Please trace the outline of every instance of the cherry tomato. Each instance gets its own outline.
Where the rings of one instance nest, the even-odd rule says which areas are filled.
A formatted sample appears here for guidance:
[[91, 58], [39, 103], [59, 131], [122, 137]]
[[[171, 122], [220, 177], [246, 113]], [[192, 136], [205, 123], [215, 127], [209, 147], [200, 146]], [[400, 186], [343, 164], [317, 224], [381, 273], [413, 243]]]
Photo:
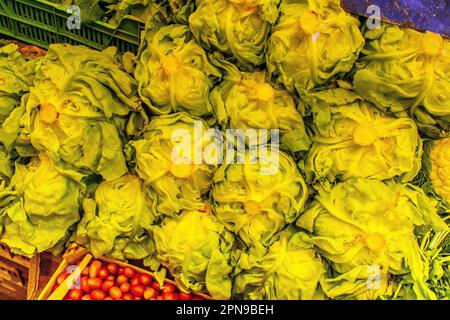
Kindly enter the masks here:
[[150, 275], [144, 274], [138, 274], [139, 283], [144, 286], [149, 286], [151, 284], [152, 278]]
[[123, 293], [122, 292], [120, 288], [118, 287], [113, 287], [109, 290], [109, 294], [112, 298], [117, 299], [121, 298]]
[[106, 295], [107, 294], [103, 291], [99, 289], [95, 289], [97, 290], [93, 290], [90, 294], [92, 299], [95, 300], [101, 300], [105, 299]]
[[61, 285], [67, 278], [70, 274], [68, 273], [62, 273], [60, 274], [59, 274], [56, 280], [56, 283], [57, 285]]
[[89, 278], [87, 281], [87, 283], [90, 289], [93, 290], [100, 289], [102, 286], [102, 280], [99, 278]]
[[182, 300], [190, 300], [192, 299], [192, 295], [189, 293], [180, 292], [179, 295], [179, 299]]
[[86, 269], [85, 267], [81, 273], [82, 276], [88, 276], [89, 274], [89, 267], [86, 267]]
[[123, 299], [124, 300], [134, 300], [134, 299], [133, 295], [129, 293], [125, 293], [125, 295], [124, 293], [122, 297]]
[[121, 274], [123, 275], [119, 275], [116, 279], [117, 284], [120, 285], [124, 283], [128, 282], [128, 278], [125, 275]]
[[91, 278], [95, 278], [98, 276], [99, 272], [102, 267], [102, 262], [98, 260], [94, 260], [90, 266], [89, 269], [89, 277]]
[[83, 296], [81, 300], [92, 300], [92, 299], [90, 295], [91, 294], [87, 294]]
[[131, 287], [131, 285], [127, 282], [123, 283], [120, 286], [120, 290], [124, 293], [128, 293], [130, 291]]
[[119, 267], [117, 273], [118, 275], [122, 275], [124, 271], [124, 268], [123, 267]]
[[89, 286], [88, 281], [88, 277], [86, 276], [82, 276], [80, 280], [80, 282], [81, 290], [86, 293], [88, 293], [92, 290], [91, 289]]
[[114, 263], [109, 263], [108, 265], [107, 263], [106, 269], [108, 270], [109, 274], [114, 275], [116, 275], [118, 272], [118, 265]]
[[111, 280], [115, 282], [116, 278], [114, 277], [116, 276], [110, 275], [105, 279], [107, 280]]
[[131, 291], [134, 296], [140, 297], [144, 294], [145, 288], [141, 285], [138, 284], [138, 285], [131, 286]]
[[153, 281], [151, 285], [152, 287], [153, 288], [158, 291], [161, 291], [161, 288], [158, 281]]
[[174, 285], [170, 283], [166, 283], [162, 289], [162, 291], [164, 294], [173, 293], [175, 292], [175, 287]]
[[179, 300], [179, 298], [178, 294], [174, 293], [164, 293], [163, 296], [163, 300]]
[[112, 280], [105, 280], [102, 285], [102, 287], [101, 287], [103, 291], [108, 292], [113, 286], [114, 288], [115, 282]]
[[114, 300], [111, 296], [107, 296], [104, 300]]
[[133, 277], [130, 281], [130, 283], [132, 286], [139, 285], [139, 281], [138, 277], [134, 276], [136, 277]]
[[109, 276], [109, 273], [107, 269], [105, 268], [103, 268], [99, 270], [98, 275], [99, 278], [104, 280], [105, 279]]
[[157, 295], [156, 300], [163, 300], [163, 297], [162, 296], [158, 296]]
[[74, 300], [81, 300], [83, 296], [83, 291], [80, 289], [70, 289], [67, 295], [69, 299]]
[[149, 300], [154, 299], [157, 295], [157, 291], [153, 288], [146, 288], [143, 295], [145, 300]]
[[133, 268], [126, 266], [128, 267], [124, 267], [123, 273], [126, 277], [131, 278], [135, 275], [135, 270]]

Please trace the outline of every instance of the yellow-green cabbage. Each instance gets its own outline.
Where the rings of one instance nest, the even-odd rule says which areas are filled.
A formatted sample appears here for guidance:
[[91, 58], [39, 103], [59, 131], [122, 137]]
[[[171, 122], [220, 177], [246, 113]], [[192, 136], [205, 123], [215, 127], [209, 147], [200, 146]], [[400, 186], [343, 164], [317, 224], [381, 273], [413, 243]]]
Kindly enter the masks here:
[[19, 53], [18, 48], [15, 44], [10, 44], [0, 48], [0, 143], [4, 145], [5, 149], [9, 152], [14, 148], [17, 139], [20, 133], [20, 118], [24, 112], [24, 107], [20, 104], [22, 95], [28, 92], [34, 77], [34, 72], [35, 60], [28, 61]]
[[[348, 298], [373, 299], [389, 293], [390, 286], [389, 282], [393, 276], [410, 276], [414, 281], [414, 290], [419, 299], [431, 299], [436, 297], [426, 284], [429, 267], [425, 258], [421, 255], [417, 239], [414, 232], [417, 225], [438, 231], [448, 230], [447, 226], [437, 213], [436, 201], [428, 197], [421, 189], [409, 184], [401, 184], [390, 181], [385, 182], [363, 178], [352, 178], [335, 186], [329, 191], [321, 191], [311, 206], [297, 221], [297, 225], [312, 233], [312, 238], [305, 240], [316, 246], [320, 255], [328, 259], [334, 272], [324, 281], [322, 286], [326, 294], [331, 298]], [[378, 272], [379, 279], [371, 278]]]
[[180, 111], [187, 112], [195, 116], [210, 116], [213, 111], [207, 97], [215, 82], [221, 75], [218, 69], [211, 64], [203, 48], [195, 42], [187, 26], [174, 24], [166, 26], [152, 26], [147, 29], [144, 36], [139, 59], [135, 72], [135, 77], [139, 83], [139, 94], [141, 98], [155, 114], [167, 114]]
[[[34, 158], [26, 165], [16, 162], [14, 175], [12, 177], [9, 189], [4, 192], [0, 192], [1, 197], [8, 196], [8, 203], [0, 209], [0, 216], [4, 214], [4, 229], [0, 237], [0, 241], [4, 243], [14, 252], [28, 256], [48, 250], [52, 250], [59, 246], [66, 241], [71, 232], [71, 228], [78, 222], [80, 217], [79, 213], [83, 187], [81, 183], [82, 176], [74, 171], [62, 169], [54, 165], [53, 161], [42, 152], [38, 158]], [[0, 199], [1, 204], [5, 199]]]
[[181, 288], [210, 294], [214, 299], [227, 299], [231, 298], [232, 280], [231, 276], [233, 261], [234, 237], [232, 233], [228, 232], [224, 226], [218, 222], [210, 212], [194, 211], [184, 211], [179, 217], [166, 219], [161, 226], [154, 229], [154, 235], [157, 251], [157, 257], [163, 266], [167, 268], [174, 277]]
[[144, 259], [154, 253], [154, 243], [149, 231], [157, 220], [156, 205], [153, 194], [146, 188], [138, 177], [130, 175], [126, 175], [118, 179], [101, 183], [98, 187], [93, 198], [86, 198], [83, 203], [84, 214], [78, 226], [76, 237], [76, 241], [89, 249], [95, 257], [108, 256], [119, 260], [132, 259]]
[[372, 102], [380, 109], [392, 112], [399, 116], [411, 116], [417, 123], [420, 129], [426, 134], [432, 137], [442, 137], [448, 135], [450, 128], [450, 42], [439, 35], [428, 32], [423, 33], [410, 29], [404, 29], [391, 25], [383, 24], [381, 28], [366, 31], [365, 36], [367, 40], [360, 59], [357, 65], [358, 69], [354, 77], [354, 86], [356, 91], [366, 99]]
[[[217, 171], [214, 177], [214, 183], [211, 194], [213, 210], [217, 217], [227, 228], [238, 236], [246, 246], [254, 248], [259, 252], [272, 244], [275, 240], [274, 236], [288, 224], [294, 222], [303, 210], [308, 194], [308, 190], [303, 178], [291, 156], [281, 151], [271, 150], [267, 147], [260, 147], [268, 149], [255, 155], [248, 151], [243, 155], [236, 156], [245, 159], [242, 164], [238, 163], [223, 164]], [[261, 155], [267, 152], [267, 158]], [[266, 172], [265, 168], [271, 170]]]
[[408, 118], [396, 118], [385, 114], [374, 106], [364, 100], [352, 91], [338, 88], [311, 93], [306, 100], [307, 100], [313, 114], [314, 122], [312, 139], [313, 143], [305, 161], [305, 168], [307, 176], [310, 181], [320, 181], [323, 185], [331, 184], [337, 179], [343, 180], [353, 177], [364, 177], [382, 180], [393, 178], [403, 182], [411, 181], [416, 175], [421, 167], [422, 144], [415, 121]]
[[[185, 113], [177, 113], [169, 115], [154, 117], [139, 140], [130, 142], [136, 158], [136, 170], [140, 178], [155, 191], [157, 198], [157, 211], [164, 214], [173, 215], [184, 209], [193, 210], [199, 210], [204, 208], [203, 196], [210, 190], [214, 173], [218, 165], [205, 163], [201, 157], [197, 163], [195, 150], [199, 148], [205, 148], [211, 143], [203, 133], [198, 137], [196, 133], [196, 120], [204, 134], [208, 127], [205, 122], [191, 117]], [[186, 154], [178, 154], [175, 156], [186, 157], [186, 159], [175, 158], [173, 153], [180, 145], [182, 149], [188, 149]], [[179, 133], [187, 136], [178, 136]], [[179, 142], [176, 137], [181, 138]]]
[[233, 296], [240, 297], [252, 300], [302, 300], [321, 299], [323, 296], [318, 289], [319, 285], [319, 281], [323, 278], [325, 271], [324, 265], [312, 246], [303, 240], [306, 235], [291, 226], [279, 234], [279, 238], [270, 246], [265, 254], [261, 256], [249, 252], [241, 253], [236, 264], [234, 281]]
[[363, 37], [359, 29], [360, 24], [357, 18], [353, 17], [341, 9], [338, 0], [283, 0], [280, 7], [281, 13], [279, 21], [274, 27], [268, 42], [267, 65], [268, 71], [278, 82], [283, 84], [289, 91], [301, 94], [305, 91], [319, 85], [323, 85], [351, 70], [364, 43]]
[[[224, 62], [223, 66], [226, 72], [223, 82], [212, 91], [210, 97], [216, 119], [223, 128], [240, 129], [244, 130], [251, 129], [267, 129], [267, 140], [270, 140], [271, 134], [270, 129], [280, 129], [282, 147], [294, 152], [307, 150], [310, 144], [310, 140], [306, 132], [301, 113], [297, 112], [295, 100], [286, 90], [274, 88], [270, 83], [267, 75], [265, 71], [246, 72], [240, 72], [234, 65]], [[258, 141], [261, 143], [265, 143], [269, 141]]]
[[135, 94], [136, 82], [115, 64], [115, 51], [112, 47], [102, 52], [95, 51], [82, 46], [69, 46], [61, 44], [51, 45], [45, 57], [38, 62], [33, 86], [26, 104], [26, 111], [21, 121], [32, 144], [38, 151], [45, 151], [57, 165], [69, 165], [83, 174], [95, 173], [107, 180], [119, 178], [127, 172], [123, 147], [125, 135], [137, 134], [140, 128], [146, 120], [146, 115], [142, 110]]
[[196, 39], [208, 50], [216, 49], [231, 57], [236, 61], [238, 65], [246, 69], [252, 69], [256, 66], [262, 65], [265, 61], [266, 42], [271, 29], [271, 25], [275, 23], [279, 14], [278, 5], [281, 0], [196, 0], [197, 8], [189, 17], [189, 25]]

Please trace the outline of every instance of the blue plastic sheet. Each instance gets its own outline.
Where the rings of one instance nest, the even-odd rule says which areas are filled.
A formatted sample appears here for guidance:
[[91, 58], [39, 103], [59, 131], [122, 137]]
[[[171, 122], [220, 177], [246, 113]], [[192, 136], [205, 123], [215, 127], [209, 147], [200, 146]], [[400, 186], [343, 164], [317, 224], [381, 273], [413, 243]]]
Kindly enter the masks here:
[[441, 34], [450, 38], [450, 0], [341, 0], [341, 5], [347, 11], [356, 14], [368, 17], [373, 15], [373, 5], [378, 6], [381, 17], [381, 20], [421, 31], [429, 31]]

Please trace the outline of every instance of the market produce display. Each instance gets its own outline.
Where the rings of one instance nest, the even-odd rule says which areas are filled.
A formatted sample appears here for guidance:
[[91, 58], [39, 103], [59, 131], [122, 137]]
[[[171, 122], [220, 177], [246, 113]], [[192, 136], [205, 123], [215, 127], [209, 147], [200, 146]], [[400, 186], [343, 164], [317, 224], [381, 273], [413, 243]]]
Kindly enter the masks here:
[[[219, 299], [450, 299], [450, 41], [437, 34], [412, 30], [382, 23], [378, 29], [367, 26], [365, 18], [353, 16], [340, 8], [339, 0], [54, 0], [57, 4], [82, 6], [82, 23], [101, 20], [117, 25], [126, 14], [146, 21], [138, 54], [120, 54], [112, 47], [102, 51], [65, 44], [52, 44], [44, 56], [24, 57], [15, 43], [0, 46], [0, 239], [12, 252], [28, 256], [45, 251], [60, 254], [72, 241], [86, 248], [96, 259], [82, 273], [80, 288], [71, 288], [65, 299], [76, 300], [145, 299], [192, 300], [203, 294]], [[141, 260], [154, 277], [102, 261], [102, 256], [122, 260]], [[69, 276], [69, 272], [59, 275], [57, 286]]]

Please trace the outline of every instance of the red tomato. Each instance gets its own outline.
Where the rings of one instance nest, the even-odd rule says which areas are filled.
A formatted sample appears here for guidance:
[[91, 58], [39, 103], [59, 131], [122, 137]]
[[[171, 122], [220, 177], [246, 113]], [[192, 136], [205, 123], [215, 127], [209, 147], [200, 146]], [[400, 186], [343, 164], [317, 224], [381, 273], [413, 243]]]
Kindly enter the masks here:
[[110, 275], [105, 279], [107, 280], [111, 280], [115, 282], [116, 278], [114, 277], [116, 276]]
[[99, 289], [95, 289], [97, 290], [93, 290], [90, 294], [92, 299], [95, 300], [101, 300], [105, 299], [106, 295], [107, 294], [103, 291]]
[[138, 284], [138, 285], [131, 286], [131, 291], [134, 296], [140, 297], [144, 294], [145, 288], [141, 285]]
[[68, 292], [67, 296], [69, 299], [74, 300], [81, 300], [83, 296], [83, 291], [80, 289], [72, 289]]
[[170, 293], [174, 293], [175, 291], [175, 287], [174, 285], [170, 283], [166, 283], [162, 289], [162, 292], [165, 294]]
[[130, 281], [130, 283], [132, 286], [139, 285], [139, 281], [138, 277], [134, 276], [136, 277], [133, 277]]
[[114, 275], [116, 275], [118, 272], [118, 265], [113, 263], [109, 263], [106, 267], [107, 271], [108, 269], [109, 274]]
[[130, 291], [131, 285], [127, 282], [123, 283], [120, 286], [120, 290], [124, 293], [126, 293]]
[[151, 285], [152, 287], [153, 288], [158, 291], [161, 291], [161, 288], [158, 281], [153, 281]]
[[135, 275], [135, 270], [131, 267], [126, 266], [128, 267], [124, 267], [123, 273], [126, 277], [131, 278]]
[[124, 300], [134, 300], [134, 299], [133, 295], [129, 293], [125, 293], [125, 295], [124, 293], [122, 297], [123, 299]]
[[86, 267], [81, 273], [82, 276], [88, 276], [89, 274], [89, 267]]
[[68, 273], [62, 273], [60, 274], [59, 274], [56, 280], [56, 283], [57, 285], [61, 285], [67, 278], [70, 274]]
[[83, 296], [81, 300], [92, 300], [92, 299], [90, 295], [91, 294], [87, 294]]
[[122, 275], [124, 271], [124, 268], [123, 267], [119, 267], [117, 273], [118, 275]]
[[174, 293], [164, 293], [163, 296], [163, 300], [179, 300], [179, 298], [178, 294]]
[[102, 267], [102, 262], [98, 260], [94, 260], [96, 261], [93, 261], [89, 268], [89, 277], [91, 278], [95, 278], [98, 276], [99, 272]]
[[134, 300], [142, 300], [142, 297], [138, 297], [136, 296], [135, 295]]
[[119, 275], [116, 279], [117, 284], [120, 285], [124, 283], [128, 282], [128, 278], [124, 275]]
[[157, 295], [156, 300], [163, 300], [163, 297], [162, 296], [158, 296]]
[[103, 268], [99, 270], [98, 275], [99, 278], [104, 280], [105, 279], [109, 276], [109, 273], [107, 269], [105, 268]]
[[105, 280], [102, 285], [102, 290], [106, 292], [108, 292], [113, 286], [114, 288], [115, 282], [113, 280]]
[[154, 299], [157, 295], [157, 291], [153, 288], [146, 288], [143, 295], [145, 300], [149, 300]]
[[88, 284], [88, 277], [86, 276], [82, 276], [80, 280], [80, 285], [83, 292], [88, 293], [91, 291], [91, 290]]
[[108, 296], [103, 300], [114, 300], [112, 297]]
[[179, 295], [179, 299], [182, 300], [190, 300], [192, 299], [192, 295], [189, 293], [180, 292]]
[[102, 286], [102, 280], [99, 278], [89, 278], [87, 281], [87, 283], [89, 287], [91, 290], [100, 289]]
[[146, 274], [138, 274], [139, 283], [144, 286], [149, 286], [151, 284], [152, 278], [150, 275]]
[[122, 297], [122, 292], [120, 288], [118, 287], [113, 287], [109, 290], [109, 294], [112, 298], [117, 299], [118, 299]]

